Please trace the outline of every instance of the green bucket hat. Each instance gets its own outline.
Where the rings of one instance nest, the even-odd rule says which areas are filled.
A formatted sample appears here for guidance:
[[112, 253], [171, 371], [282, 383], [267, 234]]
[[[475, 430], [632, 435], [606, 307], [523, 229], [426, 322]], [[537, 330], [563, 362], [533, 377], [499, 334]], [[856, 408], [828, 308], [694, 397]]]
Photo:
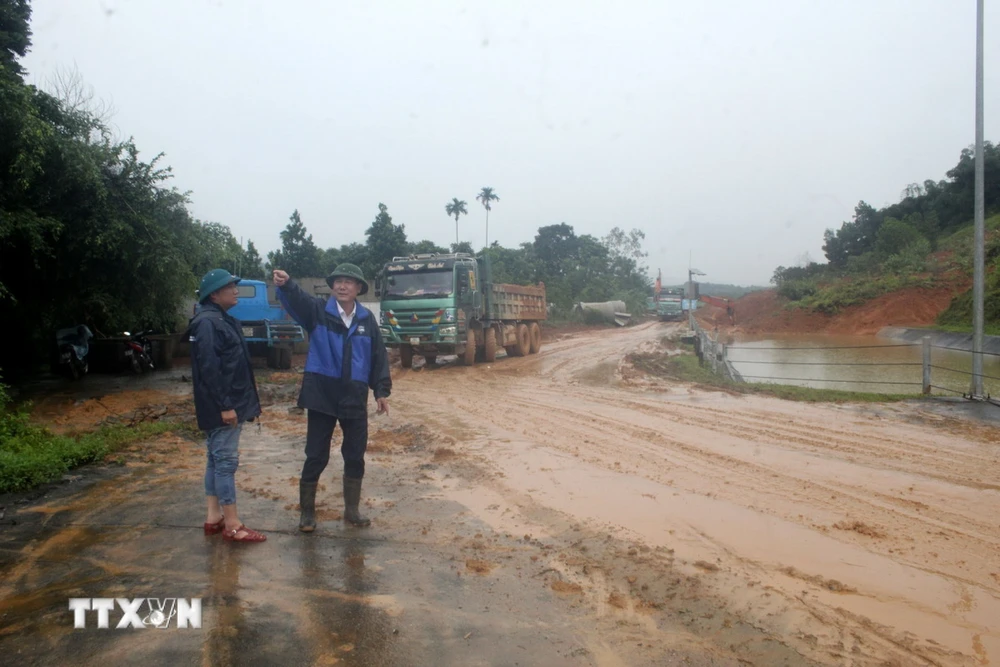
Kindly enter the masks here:
[[358, 266], [350, 263], [343, 263], [338, 265], [330, 275], [326, 279], [327, 284], [332, 288], [334, 281], [337, 277], [346, 277], [355, 279], [362, 285], [358, 295], [366, 294], [369, 288], [368, 282], [365, 279], [361, 270]]
[[215, 291], [228, 285], [240, 282], [240, 278], [232, 275], [226, 269], [212, 269], [202, 278], [198, 292], [199, 303], [205, 303]]

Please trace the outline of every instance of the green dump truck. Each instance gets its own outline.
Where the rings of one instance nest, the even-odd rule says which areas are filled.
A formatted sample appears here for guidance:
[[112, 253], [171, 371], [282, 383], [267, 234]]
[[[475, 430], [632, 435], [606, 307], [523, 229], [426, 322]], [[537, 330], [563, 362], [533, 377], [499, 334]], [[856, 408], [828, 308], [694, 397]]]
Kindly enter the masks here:
[[683, 305], [683, 294], [681, 290], [675, 289], [664, 289], [656, 298], [656, 313], [660, 320], [665, 322], [682, 320], [684, 316]]
[[387, 347], [399, 349], [402, 367], [411, 368], [414, 354], [422, 355], [428, 363], [435, 363], [438, 355], [456, 354], [465, 365], [473, 365], [476, 361], [493, 362], [502, 347], [510, 357], [537, 353], [541, 347], [541, 321], [546, 319], [547, 305], [544, 285], [530, 286], [492, 283], [488, 260], [465, 253], [450, 254], [421, 254], [395, 258], [385, 265], [375, 281], [375, 291], [380, 300], [380, 329]]

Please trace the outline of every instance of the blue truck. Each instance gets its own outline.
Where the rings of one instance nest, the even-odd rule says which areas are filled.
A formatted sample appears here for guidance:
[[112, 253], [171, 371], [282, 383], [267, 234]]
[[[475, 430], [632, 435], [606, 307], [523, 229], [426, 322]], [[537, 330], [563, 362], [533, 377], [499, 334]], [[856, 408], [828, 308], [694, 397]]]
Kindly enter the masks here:
[[258, 353], [262, 349], [266, 350], [268, 366], [272, 368], [285, 369], [291, 368], [293, 345], [306, 340], [302, 327], [295, 323], [280, 304], [269, 302], [267, 286], [264, 281], [243, 279], [238, 284], [239, 302], [227, 312], [240, 322], [244, 336], [250, 346], [251, 353]]

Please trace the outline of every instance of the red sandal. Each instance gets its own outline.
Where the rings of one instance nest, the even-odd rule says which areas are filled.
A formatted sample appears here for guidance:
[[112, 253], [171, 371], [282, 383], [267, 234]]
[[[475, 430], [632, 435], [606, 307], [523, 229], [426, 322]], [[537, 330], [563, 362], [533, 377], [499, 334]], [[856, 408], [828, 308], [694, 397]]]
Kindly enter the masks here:
[[[265, 535], [257, 531], [248, 528], [244, 525], [242, 525], [233, 530], [224, 532], [223, 535], [224, 540], [236, 542], [263, 542], [267, 539]], [[235, 537], [240, 531], [243, 531], [247, 534], [243, 537], [239, 538]]]
[[218, 522], [214, 523], [203, 523], [204, 531], [204, 535], [212, 535], [220, 533], [224, 530], [225, 520], [223, 516]]

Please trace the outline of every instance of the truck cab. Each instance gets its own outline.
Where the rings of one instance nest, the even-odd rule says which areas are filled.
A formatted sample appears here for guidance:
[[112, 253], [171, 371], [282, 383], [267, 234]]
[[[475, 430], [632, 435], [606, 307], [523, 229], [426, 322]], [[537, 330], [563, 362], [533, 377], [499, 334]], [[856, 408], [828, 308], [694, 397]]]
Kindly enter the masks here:
[[472, 365], [477, 360], [493, 362], [499, 349], [504, 349], [510, 357], [538, 353], [541, 346], [541, 321], [547, 318], [547, 305], [544, 285], [528, 286], [492, 282], [488, 258], [462, 253], [449, 254], [422, 254], [395, 258], [384, 266], [376, 280], [376, 295], [380, 297], [381, 315], [380, 330], [387, 347], [399, 348], [402, 367], [410, 369], [414, 353], [423, 355], [428, 364], [434, 364], [439, 354], [457, 354], [465, 365]]
[[386, 346], [401, 348], [401, 355], [410, 356], [416, 350], [431, 364], [435, 361], [438, 353], [453, 353], [465, 340], [467, 323], [478, 316], [482, 307], [481, 272], [477, 259], [467, 253], [452, 254], [421, 254], [404, 257], [396, 257], [385, 265], [376, 280], [375, 292], [380, 299], [381, 316], [380, 329]]
[[684, 315], [682, 299], [684, 298], [681, 290], [673, 289], [662, 290], [656, 298], [656, 311], [658, 316], [661, 321], [677, 321], [682, 319]]

